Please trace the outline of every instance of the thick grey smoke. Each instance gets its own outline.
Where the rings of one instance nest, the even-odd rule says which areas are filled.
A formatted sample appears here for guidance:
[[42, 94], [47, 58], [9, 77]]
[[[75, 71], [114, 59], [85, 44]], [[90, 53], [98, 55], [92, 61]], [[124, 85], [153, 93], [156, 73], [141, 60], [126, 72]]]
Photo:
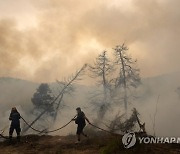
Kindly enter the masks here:
[[81, 0], [75, 1], [56, 0], [34, 1], [32, 0], [31, 2], [38, 11], [37, 18], [37, 27], [29, 28], [26, 30], [18, 30], [17, 25], [15, 20], [3, 19], [0, 22], [0, 30], [1, 34], [0, 39], [0, 53], [1, 57], [0, 68], [1, 76], [11, 76], [39, 81], [52, 81], [60, 76], [66, 76], [75, 69], [79, 67], [84, 63], [91, 62], [96, 55], [103, 50], [111, 48], [120, 43], [125, 41], [128, 45], [131, 51], [131, 54], [139, 60], [139, 65], [142, 71], [143, 76], [153, 76], [159, 74], [176, 71], [179, 69], [179, 29], [179, 20], [180, 12], [178, 7], [180, 2], [177, 0], [167, 1], [169, 0], [153, 0], [149, 1], [135, 0], [126, 2], [113, 0], [99, 1], [98, 2], [94, 0], [89, 2]]

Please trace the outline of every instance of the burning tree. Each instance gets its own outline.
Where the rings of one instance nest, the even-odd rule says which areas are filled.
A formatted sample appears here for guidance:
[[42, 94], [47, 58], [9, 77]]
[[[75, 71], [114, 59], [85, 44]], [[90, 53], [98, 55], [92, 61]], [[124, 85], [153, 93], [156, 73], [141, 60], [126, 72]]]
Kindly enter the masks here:
[[[98, 95], [101, 95], [102, 98], [101, 99], [98, 103], [99, 108], [98, 115], [99, 118], [103, 118], [109, 106], [108, 97], [109, 90], [108, 85], [109, 85], [108, 81], [108, 77], [111, 72], [112, 72], [113, 68], [113, 67], [108, 57], [107, 58], [107, 53], [108, 52], [104, 51], [96, 58], [96, 60], [93, 65], [89, 65], [90, 70], [92, 75], [90, 76], [93, 78], [98, 78], [98, 86], [102, 86], [103, 88], [103, 92], [102, 92]], [[97, 102], [96, 96], [95, 98], [95, 102]]]
[[121, 44], [123, 45], [119, 45], [114, 48], [115, 55], [116, 59], [115, 64], [117, 65], [118, 69], [118, 77], [114, 79], [115, 86], [115, 90], [123, 89], [123, 100], [126, 113], [127, 113], [128, 105], [128, 90], [130, 90], [133, 86], [133, 88], [137, 88], [141, 82], [140, 76], [139, 74], [140, 70], [136, 68], [135, 63], [136, 65], [137, 60], [133, 60], [128, 54], [128, 50], [127, 46], [124, 45], [126, 44]]

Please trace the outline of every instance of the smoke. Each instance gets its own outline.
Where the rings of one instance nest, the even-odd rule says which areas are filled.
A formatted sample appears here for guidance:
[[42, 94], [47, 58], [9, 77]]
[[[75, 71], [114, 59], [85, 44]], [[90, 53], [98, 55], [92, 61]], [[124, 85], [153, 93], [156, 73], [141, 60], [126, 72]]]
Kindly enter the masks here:
[[179, 20], [180, 12], [178, 8], [179, 0], [167, 1], [169, 0], [161, 1], [162, 0], [142, 1], [138, 0], [125, 2], [113, 0], [114, 1], [93, 1], [87, 2], [82, 0], [74, 1], [57, 0], [35, 1], [31, 1], [37, 11], [37, 25], [38, 26], [22, 30], [17, 27], [17, 23], [15, 19], [2, 19], [0, 22], [0, 30], [1, 34], [0, 39], [0, 54], [1, 58], [0, 67], [0, 76], [12, 76], [37, 81], [52, 81], [62, 76], [67, 76], [75, 69], [82, 66], [83, 63], [90, 62], [90, 64], [98, 53], [105, 49], [110, 49], [116, 45], [125, 41], [128, 45], [132, 55], [139, 60], [139, 65], [142, 71], [142, 76], [152, 76], [164, 73], [178, 71], [179, 61], [178, 59], [179, 55], [178, 48], [179, 50]]
[[[0, 21], [0, 76], [8, 76], [43, 82], [49, 82], [67, 76], [79, 68], [85, 63], [91, 63], [100, 51], [106, 49], [110, 50], [117, 44], [125, 42], [128, 46], [133, 57], [137, 58], [141, 73], [143, 77], [147, 77], [177, 71], [179, 71], [180, 62], [179, 60], [180, 54], [179, 50], [180, 28], [180, 14], [179, 5], [180, 1], [176, 0], [153, 0], [149, 1], [135, 0], [120, 1], [116, 0], [99, 0], [98, 2], [94, 0], [89, 1], [79, 0], [37, 0], [39, 1], [31, 0], [31, 3], [38, 12], [36, 15], [36, 26], [29, 27], [26, 29], [21, 29], [18, 27], [19, 23], [15, 17], [9, 18], [5, 16]], [[147, 87], [151, 86], [143, 96], [144, 100], [138, 101], [146, 104], [141, 107], [136, 106], [145, 117], [145, 122], [148, 121], [148, 127], [150, 130], [151, 124], [149, 113], [153, 118], [154, 106], [156, 105], [151, 103], [156, 101], [157, 94], [161, 94], [160, 100], [163, 107], [159, 111], [157, 121], [158, 123], [163, 122], [161, 126], [157, 126], [158, 134], [168, 134], [171, 129], [166, 120], [171, 124], [175, 125], [179, 114], [172, 114], [169, 118], [166, 114], [170, 108], [171, 113], [178, 113], [177, 109], [172, 106], [178, 106], [178, 101], [174, 95], [174, 91], [180, 80], [174, 80], [173, 86], [166, 83], [173, 81], [171, 77], [163, 83], [164, 86], [156, 84], [161, 80], [150, 86], [152, 83], [148, 84]], [[35, 88], [27, 95], [23, 94], [17, 97], [13, 96], [4, 98], [1, 95], [1, 110], [7, 111], [12, 106], [27, 103], [27, 97], [29, 103]], [[24, 96], [24, 101], [18, 102], [19, 98], [12, 103], [9, 101]], [[171, 132], [177, 135], [179, 129], [174, 128]], [[7, 93], [3, 90], [9, 88], [2, 88], [2, 94]], [[84, 104], [85, 100], [76, 104]], [[7, 104], [2, 102], [8, 99]], [[12, 2], [8, 1], [10, 7]], [[153, 93], [150, 97], [149, 95], [153, 90]], [[170, 91], [166, 90], [171, 86]], [[149, 112], [145, 112], [148, 107]], [[165, 127], [165, 131], [160, 131]], [[12, 94], [18, 94], [13, 91]], [[58, 123], [54, 125], [59, 126]], [[3, 113], [1, 117], [5, 115]]]

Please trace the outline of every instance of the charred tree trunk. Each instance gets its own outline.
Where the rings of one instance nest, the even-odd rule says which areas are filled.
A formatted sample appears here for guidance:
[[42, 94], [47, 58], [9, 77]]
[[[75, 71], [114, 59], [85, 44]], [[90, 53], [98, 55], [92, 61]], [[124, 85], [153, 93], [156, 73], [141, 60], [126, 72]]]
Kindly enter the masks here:
[[124, 101], [124, 105], [126, 114], [127, 116], [127, 90], [126, 75], [125, 66], [124, 59], [122, 53], [123, 50], [120, 49], [119, 51], [119, 55], [121, 62], [122, 68], [121, 67], [120, 70], [120, 74], [121, 72], [121, 68], [122, 70], [123, 80], [124, 95], [124, 99], [123, 97]]
[[107, 110], [107, 89], [106, 74], [106, 59], [105, 55], [106, 57], [105, 53], [106, 54], [104, 51], [103, 58], [103, 67], [102, 72], [103, 86], [103, 96], [104, 94], [103, 99], [103, 105], [101, 107], [103, 108], [100, 108], [100, 117], [98, 118], [104, 118], [105, 114]]
[[140, 129], [139, 132], [147, 133], [146, 132], [145, 127], [145, 123], [141, 124], [140, 120], [138, 116], [138, 113], [135, 107], [134, 109], [134, 113], [136, 117], [137, 121], [138, 124]]

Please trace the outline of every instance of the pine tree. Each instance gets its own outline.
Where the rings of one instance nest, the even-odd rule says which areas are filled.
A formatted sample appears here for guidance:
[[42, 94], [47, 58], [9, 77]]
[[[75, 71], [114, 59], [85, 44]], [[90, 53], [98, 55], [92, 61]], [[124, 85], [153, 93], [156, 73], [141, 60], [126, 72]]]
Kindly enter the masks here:
[[139, 74], [140, 70], [136, 68], [136, 64], [137, 60], [133, 60], [128, 54], [128, 49], [126, 45], [124, 44], [123, 44], [115, 47], [114, 49], [116, 60], [115, 64], [117, 65], [118, 69], [118, 76], [115, 80], [115, 87], [116, 89], [123, 88], [123, 94], [124, 94], [123, 98], [125, 110], [127, 113], [128, 105], [128, 90], [130, 90], [133, 86], [133, 88], [137, 88], [141, 82], [141, 79]]
[[107, 58], [107, 53], [108, 52], [104, 51], [96, 58], [96, 60], [93, 65], [92, 67], [90, 64], [90, 70], [92, 74], [91, 77], [94, 78], [98, 78], [98, 85], [103, 87], [103, 93], [102, 91], [103, 96], [101, 101], [100, 103], [99, 110], [98, 114], [99, 118], [103, 118], [107, 110], [109, 105], [108, 102], [108, 91], [109, 93], [108, 84], [108, 77], [111, 72], [112, 72], [113, 68], [113, 67], [108, 57]]
[[50, 105], [51, 101], [55, 98], [52, 96], [52, 92], [48, 84], [44, 83], [42, 83], [38, 88], [36, 92], [34, 94], [32, 99], [31, 100], [34, 106], [35, 111], [39, 112], [43, 111], [43, 110], [48, 108], [47, 114], [51, 115], [49, 116], [54, 116], [55, 110], [53, 105], [52, 107], [51, 103]]

